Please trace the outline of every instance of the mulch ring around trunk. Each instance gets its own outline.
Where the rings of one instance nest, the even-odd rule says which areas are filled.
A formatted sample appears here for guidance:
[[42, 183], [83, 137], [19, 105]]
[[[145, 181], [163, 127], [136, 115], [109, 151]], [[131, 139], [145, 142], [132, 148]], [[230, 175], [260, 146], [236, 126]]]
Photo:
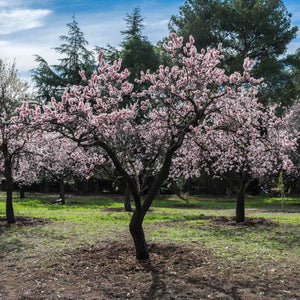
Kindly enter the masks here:
[[0, 228], [3, 227], [11, 227], [9, 226], [16, 227], [34, 227], [34, 226], [47, 224], [51, 222], [50, 219], [33, 217], [17, 216], [15, 218], [16, 221], [17, 222], [10, 225], [7, 224], [7, 220], [6, 217], [0, 217]]
[[235, 219], [235, 217], [217, 216], [211, 218], [211, 222], [214, 224], [219, 225], [241, 226], [246, 226], [252, 227], [263, 226], [276, 227], [280, 225], [276, 222], [269, 219], [263, 218], [256, 218], [246, 217], [244, 222], [241, 222], [237, 223]]

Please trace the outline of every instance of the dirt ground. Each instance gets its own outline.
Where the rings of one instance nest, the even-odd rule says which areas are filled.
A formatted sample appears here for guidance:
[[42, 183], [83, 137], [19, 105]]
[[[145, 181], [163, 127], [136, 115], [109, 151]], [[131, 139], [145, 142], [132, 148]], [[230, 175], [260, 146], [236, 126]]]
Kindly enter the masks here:
[[[18, 227], [33, 227], [37, 225], [41, 225], [52, 222], [48, 219], [44, 218], [28, 217], [19, 216], [15, 217], [16, 221], [17, 222], [11, 225], [11, 226]], [[6, 217], [0, 217], [0, 229], [5, 227], [9, 227], [9, 224], [8, 226]]]
[[[187, 248], [171, 244], [149, 244], [151, 260], [138, 262], [135, 258], [133, 246], [131, 241], [125, 239], [125, 242], [105, 241], [90, 247], [86, 247], [59, 254], [55, 257], [48, 258], [36, 265], [26, 266], [20, 263], [8, 262], [0, 267], [0, 300], [27, 299], [141, 299], [147, 300], [154, 299], [243, 299], [247, 300], [272, 299], [300, 299], [299, 289], [300, 283], [300, 277], [295, 272], [291, 272], [288, 266], [276, 268], [276, 262], [271, 260], [265, 265], [260, 266], [248, 265], [242, 258], [238, 261], [233, 262], [225, 259], [216, 257], [212, 251], [197, 249]], [[44, 219], [26, 218], [18, 218], [18, 226], [33, 226], [45, 221]], [[215, 217], [212, 222], [232, 223], [232, 219], [224, 217]], [[263, 221], [258, 219], [254, 225], [252, 220], [248, 220], [248, 226], [257, 226]]]

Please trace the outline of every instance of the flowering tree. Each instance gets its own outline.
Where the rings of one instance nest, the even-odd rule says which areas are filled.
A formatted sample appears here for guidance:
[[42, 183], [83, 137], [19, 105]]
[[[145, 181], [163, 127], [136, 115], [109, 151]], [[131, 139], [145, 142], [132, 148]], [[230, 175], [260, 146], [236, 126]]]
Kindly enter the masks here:
[[[171, 33], [172, 40], [164, 47], [175, 65], [171, 68], [162, 66], [154, 73], [141, 73], [141, 78], [135, 81], [140, 84], [148, 83], [149, 88], [137, 94], [131, 92], [133, 87], [127, 80], [129, 73], [126, 69], [120, 73], [121, 61], [115, 61], [112, 66], [107, 65], [102, 58], [103, 54], [99, 54], [99, 69], [88, 80], [85, 76], [84, 70], [80, 72], [83, 80], [87, 80], [87, 86], [74, 86], [65, 92], [60, 103], [52, 99], [52, 106], [30, 108], [25, 102], [20, 112], [20, 120], [24, 120], [28, 115], [32, 115], [32, 122], [42, 123], [74, 141], [84, 148], [96, 148], [104, 151], [107, 161], [111, 162], [130, 187], [135, 207], [129, 227], [135, 246], [137, 259], [148, 259], [149, 253], [142, 226], [143, 220], [153, 201], [156, 194], [164, 180], [168, 177], [172, 162], [187, 135], [199, 126], [205, 126], [207, 131], [215, 129], [213, 120], [222, 114], [229, 99], [233, 101], [243, 101], [238, 91], [242, 85], [257, 85], [262, 80], [256, 80], [250, 77], [247, 71], [251, 63], [247, 59], [244, 64], [245, 70], [243, 76], [236, 72], [228, 78], [223, 70], [217, 67], [219, 61], [222, 57], [220, 53], [221, 48], [203, 50], [199, 53], [194, 45], [194, 40], [191, 36], [189, 43], [183, 46], [182, 39]], [[150, 186], [142, 202], [141, 195], [143, 188], [143, 180], [149, 174], [154, 176]], [[122, 108], [119, 104], [125, 95], [129, 95], [135, 98], [131, 105]]]
[[[255, 178], [262, 182], [267, 178], [273, 174], [279, 174], [280, 170], [291, 172], [293, 168], [293, 164], [290, 158], [289, 154], [294, 150], [295, 140], [286, 130], [282, 130], [285, 121], [275, 116], [275, 110], [276, 106], [265, 108], [258, 101], [256, 95], [258, 91], [256, 86], [248, 88], [242, 87], [232, 99], [228, 99], [221, 115], [215, 117], [213, 126], [199, 126], [186, 136], [183, 147], [180, 149], [181, 155], [177, 155], [176, 162], [177, 167], [173, 172], [173, 176], [177, 177], [183, 175], [187, 178], [194, 176], [199, 176], [201, 171], [216, 176], [220, 176], [231, 183], [226, 174], [236, 174], [235, 179], [238, 179], [239, 185], [237, 193], [236, 218], [236, 222], [243, 222], [245, 219], [244, 196], [247, 185]], [[241, 101], [235, 101], [236, 97]]]
[[7, 222], [10, 224], [15, 222], [15, 220], [12, 200], [13, 182], [13, 174], [14, 170], [18, 164], [18, 160], [19, 156], [24, 154], [24, 150], [29, 139], [30, 134], [27, 129], [18, 119], [18, 115], [17, 108], [26, 97], [27, 84], [21, 81], [18, 76], [15, 64], [9, 65], [0, 60], [0, 160], [2, 164], [2, 172], [6, 180], [6, 210]]
[[295, 181], [295, 182], [299, 181], [300, 169], [300, 100], [295, 100], [293, 105], [287, 110], [285, 115], [284, 118], [284, 123], [282, 127], [281, 125], [281, 129], [284, 133], [285, 132], [291, 136], [296, 141], [295, 143], [295, 147], [294, 151], [290, 153], [290, 157], [293, 162], [294, 166], [292, 174], [291, 174]]
[[73, 141], [62, 136], [61, 134], [52, 132], [40, 132], [39, 134], [35, 133], [38, 138], [31, 142], [32, 152], [35, 156], [34, 165], [31, 169], [36, 169], [39, 174], [42, 172], [59, 183], [59, 195], [63, 205], [65, 202], [65, 188], [64, 190], [65, 181], [75, 177], [84, 178], [89, 178], [92, 174], [95, 165], [101, 164], [103, 159], [100, 154], [100, 158], [95, 152], [91, 153], [92, 148], [87, 151], [80, 147]]

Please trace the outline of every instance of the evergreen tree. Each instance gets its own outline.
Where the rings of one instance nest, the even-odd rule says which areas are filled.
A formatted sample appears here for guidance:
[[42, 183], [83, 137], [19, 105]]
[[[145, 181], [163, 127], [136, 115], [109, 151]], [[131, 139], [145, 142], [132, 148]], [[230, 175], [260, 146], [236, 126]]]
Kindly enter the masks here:
[[[159, 59], [154, 49], [152, 44], [147, 40], [138, 35], [134, 35], [123, 44], [123, 48], [120, 54], [123, 61], [123, 68], [127, 68], [130, 72], [129, 81], [134, 83], [134, 78], [139, 78], [141, 71], [146, 72], [149, 68], [149, 70], [153, 71], [157, 69], [159, 65]], [[137, 88], [135, 85], [135, 89]]]
[[196, 46], [199, 50], [203, 48], [206, 49], [208, 46], [216, 48], [218, 43], [222, 42], [223, 38], [221, 37], [221, 33], [219, 29], [219, 19], [222, 14], [220, 11], [221, 9], [221, 1], [217, 0], [187, 0], [184, 5], [185, 6], [180, 7], [179, 14], [178, 16], [172, 16], [168, 25], [169, 31], [172, 32], [176, 32], [180, 36], [184, 36], [184, 42], [188, 42], [190, 34], [194, 37]]
[[[195, 37], [197, 48], [215, 47], [221, 42], [225, 58], [223, 66], [229, 74], [234, 70], [242, 71], [241, 67], [245, 58], [249, 57], [257, 62], [252, 71], [252, 75], [256, 77], [264, 77], [269, 86], [261, 92], [261, 101], [266, 102], [278, 102], [286, 105], [294, 95], [292, 89], [288, 88], [292, 82], [286, 71], [284, 63], [278, 58], [285, 53], [288, 44], [295, 36], [297, 31], [297, 27], [291, 27], [291, 14], [289, 14], [281, 0], [187, 0], [184, 5], [180, 9], [178, 16], [172, 16], [169, 25], [169, 29], [183, 36], [186, 42], [191, 34]], [[287, 93], [287, 88], [291, 92]]]
[[295, 88], [296, 98], [300, 99], [300, 48], [298, 48], [295, 53], [296, 54], [288, 55], [287, 57], [284, 61], [291, 76], [293, 80], [293, 83]]
[[39, 96], [40, 99], [45, 102], [49, 102], [52, 96], [59, 99], [65, 87], [73, 85], [83, 84], [79, 71], [85, 69], [88, 76], [91, 75], [95, 68], [95, 64], [92, 52], [85, 47], [89, 44], [84, 37], [84, 33], [80, 29], [73, 15], [73, 21], [67, 24], [68, 31], [68, 35], [63, 35], [59, 37], [63, 43], [59, 46], [54, 48], [55, 51], [63, 56], [63, 57], [59, 59], [60, 63], [56, 65], [49, 65], [45, 59], [38, 55], [36, 55], [36, 60], [39, 64], [38, 67], [32, 70], [32, 78], [38, 90]]
[[124, 38], [120, 45], [122, 48], [120, 50], [108, 44], [107, 47], [102, 48], [100, 47], [96, 47], [96, 51], [101, 49], [104, 53], [105, 60], [110, 63], [120, 58], [122, 59], [122, 69], [126, 68], [130, 71], [129, 81], [135, 84], [134, 90], [139, 90], [138, 85], [134, 82], [134, 78], [140, 77], [140, 71], [146, 72], [148, 70], [153, 71], [157, 69], [160, 63], [158, 54], [155, 50], [152, 44], [148, 41], [147, 37], [142, 35], [142, 29], [146, 26], [142, 23], [144, 19], [141, 15], [139, 6], [133, 10], [132, 14], [127, 14], [127, 16], [124, 20], [127, 22], [126, 29], [120, 32], [124, 35]]
[[[122, 43], [121, 42], [122, 48], [120, 55], [123, 61], [122, 66], [130, 71], [129, 81], [134, 83], [133, 79], [139, 77], [141, 71], [145, 72], [148, 70], [153, 71], [157, 69], [159, 65], [159, 59], [157, 54], [154, 49], [153, 45], [148, 41], [147, 37], [142, 35], [142, 29], [145, 27], [142, 22], [145, 19], [141, 16], [139, 6], [133, 10], [132, 15], [128, 14], [125, 20], [127, 24], [127, 29], [121, 32], [125, 37]], [[135, 90], [139, 89], [135, 83]]]
[[126, 29], [126, 30], [121, 31], [121, 34], [125, 36], [125, 41], [136, 35], [142, 37], [142, 31], [145, 26], [142, 22], [143, 22], [144, 18], [141, 16], [140, 9], [141, 8], [137, 7], [133, 10], [132, 14], [127, 14], [126, 18], [124, 19], [127, 24]]

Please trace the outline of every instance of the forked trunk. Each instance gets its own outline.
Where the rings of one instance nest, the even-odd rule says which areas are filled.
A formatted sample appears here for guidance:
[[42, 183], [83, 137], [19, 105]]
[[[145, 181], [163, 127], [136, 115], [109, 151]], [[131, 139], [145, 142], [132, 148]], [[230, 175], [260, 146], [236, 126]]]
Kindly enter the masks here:
[[132, 211], [131, 202], [131, 198], [130, 200], [131, 194], [130, 189], [128, 185], [129, 184], [126, 184], [125, 193], [124, 205], [125, 211], [131, 212]]
[[143, 216], [140, 212], [138, 214], [136, 210], [133, 215], [129, 226], [130, 232], [133, 238], [136, 252], [136, 258], [139, 260], [149, 259], [149, 252], [148, 247], [146, 242], [142, 225], [143, 220]]
[[65, 204], [65, 190], [64, 181], [61, 179], [60, 178], [59, 185], [59, 196], [61, 200], [61, 204]]
[[123, 177], [126, 182], [130, 187], [131, 192], [135, 203], [135, 210], [132, 216], [129, 226], [130, 232], [133, 238], [136, 252], [136, 257], [138, 260], [149, 259], [149, 252], [148, 247], [146, 242], [142, 225], [143, 220], [146, 213], [149, 209], [153, 201], [155, 196], [160, 188], [162, 183], [168, 176], [172, 160], [172, 157], [175, 152], [181, 145], [183, 140], [184, 135], [179, 141], [171, 143], [165, 155], [164, 161], [161, 168], [152, 184], [150, 189], [143, 202], [143, 204], [141, 203], [140, 194], [137, 183], [131, 179], [130, 175], [125, 171], [120, 162], [115, 152], [105, 143], [98, 141], [98, 145], [103, 148], [107, 152], [114, 164], [116, 168]]

